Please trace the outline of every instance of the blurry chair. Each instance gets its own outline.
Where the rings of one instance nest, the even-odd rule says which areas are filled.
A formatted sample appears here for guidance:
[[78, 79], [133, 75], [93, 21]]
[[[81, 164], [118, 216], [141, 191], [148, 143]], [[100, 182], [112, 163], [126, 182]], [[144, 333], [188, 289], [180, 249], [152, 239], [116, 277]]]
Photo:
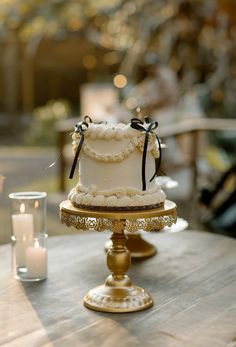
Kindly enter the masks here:
[[[201, 155], [200, 151], [204, 151], [204, 148], [202, 148], [201, 137], [204, 132], [208, 132], [228, 130], [236, 130], [236, 119], [214, 118], [191, 118], [189, 119], [185, 119], [174, 124], [170, 124], [162, 127], [160, 130], [160, 138], [164, 140], [168, 138], [176, 138], [176, 142], [177, 141], [189, 134], [190, 144], [190, 148], [188, 148], [189, 154], [185, 162], [180, 164], [180, 168], [184, 166], [190, 167], [192, 175], [191, 190], [190, 196], [193, 198], [196, 196], [197, 185], [199, 173], [198, 165], [197, 164], [197, 160]], [[169, 163], [168, 172], [179, 168], [174, 164], [172, 168]]]
[[231, 236], [236, 237], [236, 160], [234, 163], [226, 172], [224, 172], [220, 179], [213, 188], [205, 188], [201, 190], [200, 198], [199, 199], [201, 203], [205, 208], [203, 211], [203, 216], [202, 221], [212, 230]]

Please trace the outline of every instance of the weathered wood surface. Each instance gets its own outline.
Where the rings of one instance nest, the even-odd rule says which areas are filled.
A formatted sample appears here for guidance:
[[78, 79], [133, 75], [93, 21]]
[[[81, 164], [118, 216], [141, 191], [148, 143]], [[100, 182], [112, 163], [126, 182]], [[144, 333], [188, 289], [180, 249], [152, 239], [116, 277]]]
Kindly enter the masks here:
[[10, 267], [10, 245], [0, 247], [0, 346], [9, 347], [27, 346], [34, 347], [83, 346], [90, 347], [98, 346], [109, 347], [157, 346], [166, 347], [236, 347], [236, 240], [221, 236], [202, 232], [185, 231], [173, 234], [147, 234], [143, 236], [157, 246], [159, 251], [158, 255], [150, 259], [132, 264], [129, 273], [134, 283], [143, 287], [151, 294], [154, 300], [154, 306], [146, 311], [126, 314], [110, 314], [97, 312], [86, 309], [82, 303], [82, 297], [90, 289], [104, 282], [107, 272], [103, 250], [105, 240], [109, 237], [109, 233], [85, 233], [49, 238], [49, 277], [44, 283], [24, 284], [13, 279]]

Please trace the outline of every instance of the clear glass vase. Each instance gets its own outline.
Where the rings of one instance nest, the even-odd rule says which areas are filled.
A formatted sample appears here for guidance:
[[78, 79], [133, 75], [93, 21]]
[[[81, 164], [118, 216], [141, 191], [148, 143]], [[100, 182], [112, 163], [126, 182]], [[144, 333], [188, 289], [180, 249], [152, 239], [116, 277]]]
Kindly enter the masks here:
[[46, 221], [46, 192], [18, 192], [16, 193], [12, 193], [8, 196], [11, 200], [11, 218], [12, 234], [11, 238], [12, 242], [12, 258], [13, 270], [15, 278], [24, 281], [39, 281], [47, 278], [47, 244]]

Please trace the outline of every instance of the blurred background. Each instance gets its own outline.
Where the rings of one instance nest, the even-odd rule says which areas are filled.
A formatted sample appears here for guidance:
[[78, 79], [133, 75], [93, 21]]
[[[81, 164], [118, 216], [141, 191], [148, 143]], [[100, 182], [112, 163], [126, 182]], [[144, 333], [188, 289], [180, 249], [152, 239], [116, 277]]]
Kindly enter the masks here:
[[177, 202], [179, 215], [188, 221], [190, 228], [222, 233], [235, 238], [236, 218], [235, 168], [236, 138], [235, 112], [236, 108], [236, 4], [234, 0], [95, 0], [0, 0], [0, 174], [5, 177], [0, 198], [0, 243], [10, 242], [10, 218], [8, 194], [13, 191], [46, 191], [48, 195], [48, 233], [52, 235], [68, 232], [67, 228], [61, 225], [58, 216], [58, 206], [75, 182], [68, 182], [68, 173], [72, 158], [70, 133], [78, 120], [88, 114], [94, 121], [128, 122], [134, 116], [141, 118], [148, 115], [159, 122], [159, 135], [168, 146], [163, 155], [163, 171], [172, 179], [163, 183], [168, 197]]

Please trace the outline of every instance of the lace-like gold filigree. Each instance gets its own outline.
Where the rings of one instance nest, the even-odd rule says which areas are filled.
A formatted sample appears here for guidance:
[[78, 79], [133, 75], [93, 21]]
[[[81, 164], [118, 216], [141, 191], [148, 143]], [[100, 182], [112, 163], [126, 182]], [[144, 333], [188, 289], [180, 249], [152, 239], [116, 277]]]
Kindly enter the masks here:
[[[84, 210], [84, 213], [80, 214], [81, 209], [73, 208], [73, 211], [69, 211], [65, 209], [61, 208], [60, 214], [61, 222], [68, 226], [72, 226], [79, 230], [95, 230], [99, 232], [106, 230], [109, 230], [113, 232], [119, 233], [125, 230], [129, 232], [137, 232], [138, 230], [151, 231], [157, 231], [162, 229], [166, 226], [170, 227], [177, 220], [177, 216], [176, 209], [166, 210], [163, 208], [156, 209], [156, 216], [151, 209], [152, 214], [151, 216], [150, 211], [145, 211], [143, 215], [139, 216], [137, 211], [135, 218], [133, 214], [126, 213], [123, 218], [117, 218], [117, 214], [114, 212], [107, 212], [107, 218], [106, 216], [106, 212], [99, 218], [99, 212], [89, 211], [91, 215], [86, 215], [86, 210]], [[96, 217], [92, 217], [93, 212]], [[113, 215], [114, 219], [110, 217]]]

